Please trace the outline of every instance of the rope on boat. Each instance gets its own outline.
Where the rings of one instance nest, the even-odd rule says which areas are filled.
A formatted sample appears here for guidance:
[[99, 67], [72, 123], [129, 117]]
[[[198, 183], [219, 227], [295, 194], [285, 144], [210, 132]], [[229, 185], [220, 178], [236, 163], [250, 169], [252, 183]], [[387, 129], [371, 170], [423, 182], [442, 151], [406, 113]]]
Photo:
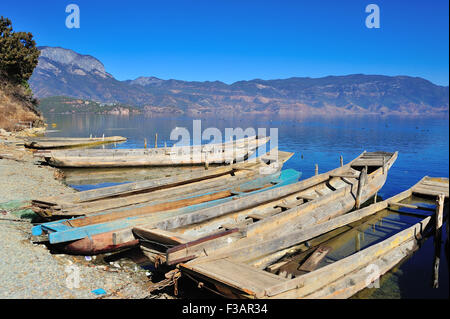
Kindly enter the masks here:
[[154, 241], [149, 240], [143, 237], [138, 234], [133, 233], [136, 238], [141, 242], [143, 242], [153, 244], [157, 246], [161, 246], [167, 249], [177, 246], [174, 244], [165, 244]]

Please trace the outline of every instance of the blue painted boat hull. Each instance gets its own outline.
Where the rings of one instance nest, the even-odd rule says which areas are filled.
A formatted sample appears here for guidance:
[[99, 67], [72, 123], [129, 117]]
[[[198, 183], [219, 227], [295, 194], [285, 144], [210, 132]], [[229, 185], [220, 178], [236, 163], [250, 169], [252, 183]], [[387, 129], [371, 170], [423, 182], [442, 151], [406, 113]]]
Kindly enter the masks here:
[[[67, 221], [86, 218], [81, 217], [45, 223], [32, 228], [32, 234], [37, 235], [48, 234], [48, 239], [51, 244], [56, 244], [67, 243], [72, 246], [77, 246], [76, 241], [85, 239], [86, 244], [81, 246], [86, 247], [85, 251], [80, 253], [84, 253], [95, 250], [100, 251], [94, 248], [95, 244], [93, 238], [96, 237], [98, 242], [103, 242], [101, 252], [108, 251], [124, 247], [113, 247], [112, 243], [107, 234], [121, 229], [132, 228], [139, 225], [151, 223], [175, 216], [189, 213], [197, 210], [214, 206], [241, 197], [250, 195], [270, 189], [287, 185], [297, 182], [301, 178], [301, 173], [292, 169], [287, 169], [276, 173], [258, 178], [254, 180], [241, 184], [239, 188], [242, 192], [233, 192], [233, 196], [210, 201], [199, 204], [184, 207], [166, 212], [152, 213], [149, 215], [129, 217], [108, 222], [78, 227], [72, 227], [67, 225]], [[272, 184], [272, 186], [256, 189], [268, 184]], [[109, 238], [102, 238], [102, 234]]]

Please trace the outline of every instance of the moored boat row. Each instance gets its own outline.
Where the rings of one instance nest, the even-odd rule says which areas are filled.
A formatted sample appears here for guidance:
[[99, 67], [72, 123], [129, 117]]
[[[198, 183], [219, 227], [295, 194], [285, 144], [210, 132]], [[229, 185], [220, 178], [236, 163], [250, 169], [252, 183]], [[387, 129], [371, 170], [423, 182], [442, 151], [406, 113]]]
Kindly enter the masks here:
[[[34, 201], [33, 209], [42, 215], [48, 217], [85, 215], [85, 216], [45, 223], [33, 228], [33, 235], [47, 235], [50, 244], [56, 244], [67, 243], [64, 251], [80, 254], [90, 254], [110, 251], [136, 244], [136, 239], [132, 237], [131, 227], [143, 224], [164, 220], [173, 216], [182, 216], [204, 207], [212, 207], [220, 203], [227, 202], [252, 195], [262, 191], [279, 187], [295, 182], [300, 178], [300, 173], [292, 169], [280, 171], [283, 164], [293, 154], [274, 150], [267, 156], [257, 157], [254, 161], [193, 173], [189, 176], [175, 176], [163, 179], [120, 185], [104, 189], [82, 192], [68, 196], [60, 201], [56, 198], [43, 199]], [[270, 162], [276, 152], [279, 162]], [[119, 229], [122, 235], [118, 237], [116, 233]]]
[[[39, 236], [67, 253], [85, 255], [91, 255], [139, 246], [143, 254], [157, 267], [162, 264], [172, 270], [166, 277], [171, 277], [174, 273], [191, 279], [204, 287], [228, 298], [348, 298], [369, 285], [379, 277], [367, 281], [367, 267], [376, 266], [381, 275], [413, 253], [432, 230], [434, 215], [419, 214], [448, 210], [448, 179], [425, 177], [411, 188], [389, 199], [364, 207], [370, 198], [375, 198], [387, 179], [388, 173], [398, 157], [398, 152], [364, 152], [353, 160], [330, 171], [299, 181], [301, 173], [291, 169], [282, 169], [284, 164], [293, 154], [272, 149], [270, 154], [235, 164], [196, 170], [183, 174], [81, 192], [75, 194], [35, 199], [32, 204], [34, 211], [43, 217], [55, 220], [35, 226], [32, 230], [33, 236]], [[385, 233], [364, 240], [365, 231], [391, 214], [419, 216], [416, 223], [400, 225], [387, 238]], [[436, 197], [442, 199], [435, 205], [429, 205]], [[244, 142], [243, 147], [248, 150], [249, 142]], [[357, 248], [349, 250], [349, 245]]]
[[[260, 298], [348, 298], [369, 285], [419, 248], [421, 241], [435, 229], [432, 220], [438, 217], [424, 213], [431, 211], [443, 211], [444, 205], [448, 207], [448, 179], [425, 177], [410, 189], [386, 200], [307, 228], [300, 228], [291, 232], [274, 232], [270, 239], [262, 237], [258, 240], [244, 245], [231, 245], [219, 253], [202, 257], [180, 265], [181, 271], [194, 280], [208, 284], [219, 292], [229, 297]], [[333, 237], [339, 238], [348, 226], [378, 215], [386, 216], [388, 211], [419, 216], [417, 222], [378, 242], [374, 240], [368, 243], [366, 248], [361, 249], [361, 242], [355, 252], [338, 260], [328, 259], [329, 264], [320, 262], [330, 250], [333, 238], [325, 235], [340, 228], [341, 232]], [[315, 240], [314, 244], [308, 246], [300, 260], [294, 260], [294, 267], [288, 267], [292, 260], [283, 260], [282, 252], [289, 248], [296, 247], [300, 250], [297, 245]], [[434, 198], [437, 193], [442, 194], [435, 207], [423, 203], [428, 198]], [[400, 207], [405, 207], [413, 211], [399, 212]], [[375, 276], [368, 276], [372, 271], [376, 271]]]
[[24, 142], [24, 146], [28, 148], [41, 150], [50, 149], [81, 147], [93, 146], [98, 145], [110, 143], [118, 143], [125, 142], [127, 139], [121, 136], [110, 136], [106, 137], [104, 136], [98, 138], [94, 137], [84, 138], [56, 137], [40, 137], [26, 138]]
[[72, 167], [80, 168], [99, 167], [103, 168], [118, 167], [172, 166], [185, 165], [201, 165], [234, 163], [242, 161], [250, 157], [254, 154], [259, 147], [265, 144], [269, 141], [269, 137], [264, 137], [252, 136], [245, 138], [228, 142], [216, 144], [210, 144], [187, 146], [178, 146], [158, 148], [130, 149], [94, 149], [72, 150], [48, 150], [35, 153], [35, 155], [45, 160], [49, 165], [57, 167]]

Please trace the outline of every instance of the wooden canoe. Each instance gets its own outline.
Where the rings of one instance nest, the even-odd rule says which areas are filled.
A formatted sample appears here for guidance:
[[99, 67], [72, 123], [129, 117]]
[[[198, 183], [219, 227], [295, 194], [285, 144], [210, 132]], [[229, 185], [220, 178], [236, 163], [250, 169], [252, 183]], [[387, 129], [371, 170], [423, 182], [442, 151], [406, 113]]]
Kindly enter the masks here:
[[243, 161], [255, 153], [256, 149], [268, 142], [269, 137], [251, 137], [230, 142], [218, 144], [209, 144], [193, 146], [178, 146], [161, 148], [143, 149], [98, 149], [76, 150], [62, 150], [42, 152], [37, 155], [41, 157], [50, 165], [57, 167], [75, 167], [79, 168], [98, 167], [134, 167], [157, 166], [201, 165], [220, 164]]
[[24, 147], [35, 149], [43, 149], [66, 148], [99, 145], [109, 143], [116, 143], [123, 142], [127, 140], [127, 138], [119, 136], [109, 136], [111, 137], [89, 138], [80, 138], [58, 137], [47, 137], [27, 138], [24, 143]]
[[364, 152], [351, 162], [333, 170], [287, 186], [265, 191], [259, 194], [217, 206], [212, 209], [205, 209], [191, 213], [190, 216], [176, 217], [157, 223], [152, 223], [134, 228], [134, 235], [142, 240], [140, 246], [145, 255], [157, 263], [165, 262], [172, 265], [202, 256], [214, 254], [216, 250], [226, 249], [262, 238], [268, 238], [276, 233], [285, 233], [300, 227], [306, 228], [345, 213], [359, 206], [373, 196], [385, 183], [388, 171], [397, 158], [397, 153], [375, 152], [368, 153]]
[[154, 179], [79, 192], [62, 196], [55, 196], [39, 198], [32, 200], [32, 208], [34, 212], [47, 219], [66, 217], [90, 215], [103, 211], [140, 204], [159, 201], [167, 201], [188, 193], [192, 195], [206, 193], [215, 189], [222, 189], [250, 181], [272, 167], [278, 172], [287, 160], [292, 157], [293, 153], [280, 151], [275, 148], [268, 153], [241, 163], [207, 169], [198, 169], [187, 172], [179, 169], [179, 173], [171, 176]]
[[[259, 170], [270, 166], [262, 160], [255, 168], [248, 170], [238, 170], [230, 176], [219, 176], [226, 183], [220, 183], [216, 180], [212, 181], [206, 181], [206, 185], [202, 181], [174, 187], [165, 192], [165, 196], [153, 197], [151, 201], [124, 207], [106, 210], [88, 216], [50, 222], [33, 227], [32, 234], [36, 236], [47, 235], [50, 244], [69, 243], [66, 248], [67, 252], [83, 254], [90, 254], [108, 251], [120, 248], [129, 243], [118, 243], [115, 238], [115, 245], [111, 244], [115, 230], [120, 229], [122, 233], [126, 230], [128, 235], [132, 236], [132, 228], [139, 225], [172, 217], [185, 214], [203, 207], [209, 207], [239, 198], [249, 196], [263, 190], [279, 187], [295, 182], [299, 179], [301, 174], [294, 170], [285, 170], [280, 172], [280, 168], [268, 174], [263, 170], [264, 174]], [[102, 200], [109, 203], [115, 199]], [[136, 240], [132, 238], [126, 242], [132, 242]], [[146, 194], [150, 197], [155, 194]], [[124, 201], [120, 196], [119, 200]]]
[[[182, 274], [215, 290], [228, 297], [243, 298], [348, 298], [368, 286], [419, 248], [421, 240], [435, 228], [435, 223], [429, 223], [435, 218], [434, 211], [443, 210], [444, 204], [439, 208], [429, 203], [435, 203], [436, 194], [443, 194], [446, 202], [445, 206], [448, 214], [449, 178], [436, 178], [424, 177], [413, 187], [395, 196], [383, 201], [307, 228], [294, 229], [288, 232], [276, 232], [269, 238], [260, 237], [259, 241], [248, 242], [243, 245], [231, 245], [226, 250], [179, 265]], [[389, 214], [403, 214], [415, 216], [417, 221], [398, 229], [389, 237], [362, 239], [355, 236], [355, 230], [360, 236], [368, 226], [376, 228], [374, 220], [381, 220]], [[339, 241], [341, 249], [345, 241], [356, 247], [347, 251], [342, 259], [331, 258], [324, 262], [315, 262], [330, 250]], [[305, 258], [295, 260], [295, 267], [287, 267], [292, 260], [282, 261], [289, 249], [300, 249], [300, 244], [307, 248], [302, 253]], [[283, 269], [297, 272], [288, 276]], [[353, 239], [349, 241], [349, 228]], [[366, 247], [361, 249], [361, 239]], [[394, 223], [390, 223], [388, 229], [392, 229]], [[431, 211], [433, 215], [426, 215]]]
[[150, 222], [156, 222], [177, 216], [182, 216], [205, 207], [213, 207], [219, 204], [250, 196], [266, 189], [270, 189], [296, 182], [300, 178], [300, 173], [292, 169], [288, 169], [274, 174], [259, 177], [251, 181], [221, 190], [217, 190], [205, 194], [192, 196], [186, 194], [179, 198], [170, 201], [154, 202], [148, 205], [120, 210], [113, 210], [94, 215], [46, 223], [33, 227], [32, 234], [37, 235], [47, 234], [49, 243], [60, 245], [67, 253], [88, 255], [107, 252], [139, 244], [132, 234], [132, 228]]
[[[82, 169], [74, 168], [66, 168], [63, 172], [63, 179], [65, 184], [78, 186], [83, 185], [93, 185], [105, 183], [124, 183], [132, 181], [135, 182], [172, 176], [178, 174], [189, 173], [196, 170], [204, 170], [204, 168], [200, 166], [184, 166], [172, 167], [143, 167], [121, 168], [86, 168]], [[210, 170], [215, 166], [209, 166]]]

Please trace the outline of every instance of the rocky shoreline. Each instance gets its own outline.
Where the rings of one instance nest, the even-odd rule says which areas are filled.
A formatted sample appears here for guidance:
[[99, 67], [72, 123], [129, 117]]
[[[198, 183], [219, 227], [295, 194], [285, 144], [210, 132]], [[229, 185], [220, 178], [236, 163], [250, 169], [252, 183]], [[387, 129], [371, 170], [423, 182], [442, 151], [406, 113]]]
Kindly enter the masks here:
[[167, 294], [151, 295], [148, 288], [151, 283], [149, 279], [150, 273], [135, 264], [125, 262], [121, 259], [108, 262], [102, 257], [96, 257], [73, 256], [51, 252], [44, 243], [33, 241], [31, 234], [31, 227], [36, 221], [35, 214], [29, 209], [23, 209], [32, 198], [46, 196], [76, 192], [58, 179], [58, 170], [36, 163], [31, 151], [25, 149], [19, 136], [11, 134], [4, 134], [0, 133], [0, 234], [2, 243], [0, 247], [0, 298], [30, 299], [41, 298], [80, 298], [84, 299], [107, 298], [171, 298]]

